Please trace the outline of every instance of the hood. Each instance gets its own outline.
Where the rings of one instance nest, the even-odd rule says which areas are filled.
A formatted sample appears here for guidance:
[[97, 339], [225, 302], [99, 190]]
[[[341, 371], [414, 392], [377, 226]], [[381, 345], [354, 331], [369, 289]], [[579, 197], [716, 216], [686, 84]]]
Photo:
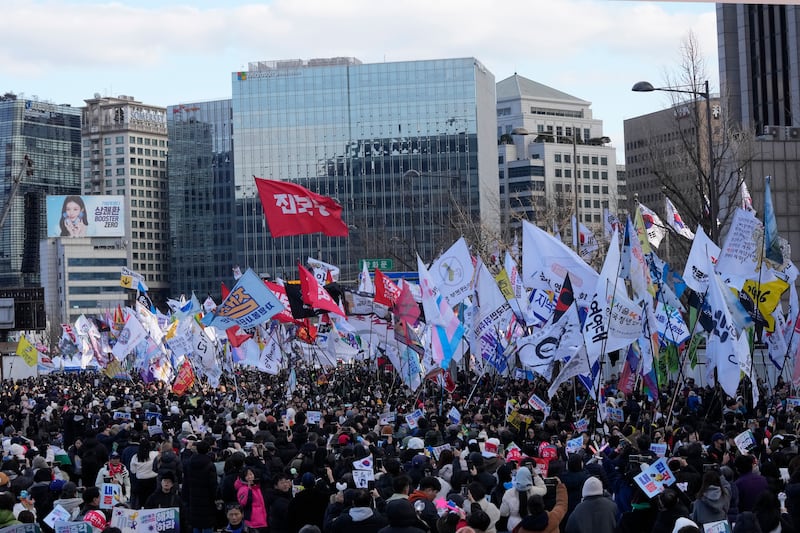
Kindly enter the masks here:
[[373, 512], [371, 508], [367, 507], [355, 507], [348, 510], [353, 522], [358, 522], [366, 520], [373, 516]]
[[714, 502], [718, 501], [722, 496], [722, 491], [719, 486], [711, 485], [706, 490], [703, 495], [705, 499], [710, 500], [708, 501]]
[[76, 508], [80, 507], [82, 505], [83, 501], [81, 497], [76, 497], [74, 498], [61, 498], [54, 501], [52, 505], [60, 505], [69, 511]]

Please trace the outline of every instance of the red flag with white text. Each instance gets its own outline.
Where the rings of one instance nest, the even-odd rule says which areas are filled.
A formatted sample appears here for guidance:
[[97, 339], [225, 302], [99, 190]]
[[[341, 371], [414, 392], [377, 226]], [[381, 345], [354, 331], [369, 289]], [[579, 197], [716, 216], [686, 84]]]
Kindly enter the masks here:
[[298, 264], [300, 274], [301, 288], [303, 300], [314, 309], [319, 309], [345, 316], [345, 314], [324, 287], [320, 285], [314, 275], [302, 265]]
[[348, 227], [342, 219], [342, 207], [334, 199], [317, 194], [299, 185], [283, 181], [264, 179], [254, 177], [261, 201], [265, 217], [272, 237], [279, 237], [317, 233], [321, 233], [333, 237], [348, 237]]

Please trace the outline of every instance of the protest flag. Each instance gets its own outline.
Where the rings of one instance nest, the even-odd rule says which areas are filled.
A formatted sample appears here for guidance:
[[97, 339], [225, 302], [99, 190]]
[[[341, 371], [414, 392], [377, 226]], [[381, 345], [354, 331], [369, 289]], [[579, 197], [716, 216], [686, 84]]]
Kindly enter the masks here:
[[322, 233], [331, 237], [348, 237], [348, 226], [342, 219], [342, 207], [334, 199], [317, 194], [297, 184], [281, 181], [258, 178], [254, 176], [266, 220], [272, 237], [279, 237], [317, 233]]

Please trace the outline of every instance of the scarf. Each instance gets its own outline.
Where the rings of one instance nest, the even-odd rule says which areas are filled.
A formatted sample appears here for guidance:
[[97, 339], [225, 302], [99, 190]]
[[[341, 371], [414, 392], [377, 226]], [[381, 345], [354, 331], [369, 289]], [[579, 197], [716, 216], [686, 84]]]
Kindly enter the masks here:
[[109, 476], [113, 477], [122, 473], [123, 471], [124, 465], [120, 462], [119, 464], [115, 465], [113, 463], [109, 462], [108, 464], [108, 468]]

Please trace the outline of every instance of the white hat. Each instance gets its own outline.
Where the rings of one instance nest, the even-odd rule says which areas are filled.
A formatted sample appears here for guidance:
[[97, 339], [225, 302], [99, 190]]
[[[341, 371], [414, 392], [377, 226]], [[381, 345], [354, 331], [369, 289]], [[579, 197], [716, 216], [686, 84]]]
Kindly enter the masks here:
[[406, 448], [409, 449], [420, 450], [424, 449], [424, 442], [421, 438], [417, 437], [412, 437], [408, 442]]
[[495, 438], [489, 438], [484, 444], [484, 449], [482, 452], [483, 457], [487, 458], [491, 458], [496, 457], [499, 453], [500, 443], [499, 439]]
[[593, 496], [599, 496], [603, 495], [603, 486], [601, 481], [596, 477], [593, 476], [586, 479], [583, 486], [582, 491], [582, 498], [585, 498]]
[[681, 517], [676, 520], [672, 533], [676, 533], [685, 527], [690, 526], [698, 528], [698, 525], [693, 521], [688, 518]]

